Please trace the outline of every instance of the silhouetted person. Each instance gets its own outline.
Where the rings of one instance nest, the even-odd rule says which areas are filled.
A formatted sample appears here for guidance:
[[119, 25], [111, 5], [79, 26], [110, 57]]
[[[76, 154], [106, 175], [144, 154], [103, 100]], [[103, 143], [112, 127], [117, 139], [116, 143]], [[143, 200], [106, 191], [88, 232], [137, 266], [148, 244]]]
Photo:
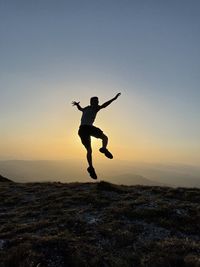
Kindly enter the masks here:
[[78, 133], [81, 139], [82, 143], [85, 147], [87, 151], [87, 159], [89, 166], [87, 169], [90, 175], [93, 179], [97, 179], [97, 174], [96, 176], [95, 170], [92, 163], [92, 153], [91, 140], [91, 136], [102, 139], [102, 146], [103, 147], [98, 150], [105, 155], [108, 158], [112, 159], [113, 155], [108, 151], [107, 146], [108, 142], [108, 138], [103, 132], [101, 129], [94, 126], [93, 125], [95, 119], [97, 114], [101, 109], [105, 108], [109, 105], [121, 95], [121, 93], [118, 93], [115, 97], [101, 105], [99, 105], [99, 102], [98, 97], [92, 97], [90, 100], [90, 105], [83, 108], [80, 106], [79, 102], [72, 101], [72, 106], [77, 106], [78, 110], [82, 111], [81, 125], [80, 126]]

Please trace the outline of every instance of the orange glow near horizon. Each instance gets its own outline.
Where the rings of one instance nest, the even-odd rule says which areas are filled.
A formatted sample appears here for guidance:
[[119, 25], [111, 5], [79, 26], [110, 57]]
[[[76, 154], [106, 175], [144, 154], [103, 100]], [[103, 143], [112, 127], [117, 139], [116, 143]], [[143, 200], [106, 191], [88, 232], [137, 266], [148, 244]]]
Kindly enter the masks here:
[[[60, 95], [56, 92], [49, 96], [45, 103], [41, 102], [41, 106], [36, 113], [23, 111], [13, 120], [9, 121], [5, 121], [4, 131], [1, 137], [0, 144], [0, 159], [29, 159], [38, 160], [43, 159], [62, 160], [72, 158], [78, 158], [86, 160], [86, 152], [78, 136], [78, 129], [82, 112], [71, 106], [71, 101], [76, 100], [81, 100], [81, 105], [85, 106], [89, 104], [90, 95], [97, 95], [89, 91], [87, 93], [83, 92], [79, 95], [74, 96], [72, 91], [65, 102], [63, 99], [65, 98], [65, 92], [60, 89]], [[157, 122], [159, 114], [154, 118], [155, 114], [149, 111], [149, 107], [136, 93], [133, 97], [122, 92], [122, 96], [107, 108], [99, 112], [94, 125], [102, 129], [109, 138], [108, 145], [113, 154], [115, 159], [146, 162], [174, 162], [200, 165], [200, 160], [198, 156], [199, 147], [195, 143], [193, 146], [191, 141], [188, 137], [186, 145], [184, 138], [182, 142], [175, 130], [162, 128], [165, 120], [162, 118]], [[101, 146], [101, 140], [92, 139], [93, 155], [96, 159], [100, 158], [98, 150]], [[109, 99], [114, 95], [114, 90], [112, 93], [103, 91], [99, 98], [100, 104]], [[140, 106], [141, 110], [137, 111]]]
[[[4, 159], [19, 159], [42, 160], [53, 160], [76, 159], [81, 159], [86, 160], [86, 151], [81, 142], [76, 132], [76, 130], [72, 136], [67, 136], [63, 135], [57, 138], [38, 138], [30, 139], [32, 138], [18, 140], [16, 143], [10, 140], [8, 144], [1, 145], [1, 154], [4, 155]], [[112, 152], [114, 156], [114, 159], [126, 160], [130, 161], [153, 162], [169, 162], [195, 164], [199, 164], [191, 150], [186, 153], [184, 150], [175, 151], [172, 147], [162, 147], [155, 144], [146, 144], [140, 140], [133, 142], [129, 145], [127, 143], [119, 142], [120, 138], [111, 134], [108, 147]], [[95, 160], [102, 159], [98, 151], [101, 146], [101, 140], [93, 138], [92, 137], [93, 156]]]

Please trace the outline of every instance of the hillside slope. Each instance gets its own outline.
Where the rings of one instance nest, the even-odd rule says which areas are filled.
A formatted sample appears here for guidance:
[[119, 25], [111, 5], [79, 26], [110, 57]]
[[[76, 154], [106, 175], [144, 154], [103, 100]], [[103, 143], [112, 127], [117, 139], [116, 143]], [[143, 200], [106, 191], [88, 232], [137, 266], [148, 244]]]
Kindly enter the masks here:
[[6, 183], [4, 182], [9, 183], [7, 182], [12, 183], [14, 182], [9, 179], [1, 175], [0, 176], [0, 183]]
[[0, 183], [0, 267], [26, 267], [71, 267], [75, 266], [84, 267], [134, 266], [139, 267], [174, 267], [179, 266], [196, 267], [200, 265], [200, 190], [193, 188], [189, 189], [179, 188], [144, 186], [121, 186], [104, 182], [96, 183], [74, 183], [70, 184], [54, 183]]

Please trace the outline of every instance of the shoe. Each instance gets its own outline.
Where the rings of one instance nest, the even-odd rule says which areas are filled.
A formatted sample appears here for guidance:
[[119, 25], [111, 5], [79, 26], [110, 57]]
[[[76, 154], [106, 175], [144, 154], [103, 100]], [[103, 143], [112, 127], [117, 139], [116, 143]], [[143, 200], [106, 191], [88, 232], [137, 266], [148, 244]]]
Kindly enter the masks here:
[[112, 159], [113, 157], [113, 156], [108, 150], [108, 149], [102, 147], [102, 148], [99, 149], [100, 152], [104, 154], [105, 154], [106, 157]]
[[97, 174], [96, 176], [95, 169], [92, 167], [88, 167], [87, 170], [91, 177], [91, 178], [96, 179], [97, 179]]

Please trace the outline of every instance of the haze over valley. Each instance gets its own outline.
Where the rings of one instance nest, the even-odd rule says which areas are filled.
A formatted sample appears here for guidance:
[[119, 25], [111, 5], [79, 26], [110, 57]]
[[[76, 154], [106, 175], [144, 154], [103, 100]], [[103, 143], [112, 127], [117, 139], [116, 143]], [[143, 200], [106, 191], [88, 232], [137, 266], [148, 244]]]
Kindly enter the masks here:
[[[200, 187], [200, 169], [198, 166], [194, 166], [177, 164], [166, 164], [145, 163], [116, 160], [107, 162], [103, 161], [97, 161], [96, 165], [96, 169], [98, 173], [99, 180], [104, 180], [113, 183], [131, 185], [137, 184], [148, 185], [179, 186], [177, 187]], [[91, 178], [87, 174], [85, 161], [84, 160], [73, 159], [75, 160], [39, 160], [35, 161], [27, 160], [14, 160], [0, 161], [0, 168], [1, 172], [0, 174], [17, 182], [34, 182], [49, 181], [72, 182], [76, 181], [81, 182], [92, 182]]]

